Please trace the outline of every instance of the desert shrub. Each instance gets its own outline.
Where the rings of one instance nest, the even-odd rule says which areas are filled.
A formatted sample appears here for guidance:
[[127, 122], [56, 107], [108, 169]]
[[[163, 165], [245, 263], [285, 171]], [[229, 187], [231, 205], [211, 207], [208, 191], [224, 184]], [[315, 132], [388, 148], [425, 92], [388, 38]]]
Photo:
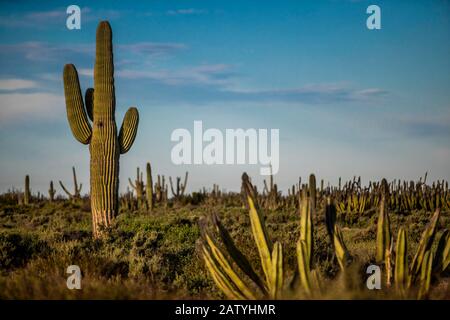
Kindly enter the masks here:
[[0, 270], [8, 270], [23, 266], [28, 261], [38, 254], [43, 254], [47, 253], [49, 248], [47, 244], [39, 239], [36, 235], [30, 234], [24, 234], [16, 232], [8, 232], [0, 231]]

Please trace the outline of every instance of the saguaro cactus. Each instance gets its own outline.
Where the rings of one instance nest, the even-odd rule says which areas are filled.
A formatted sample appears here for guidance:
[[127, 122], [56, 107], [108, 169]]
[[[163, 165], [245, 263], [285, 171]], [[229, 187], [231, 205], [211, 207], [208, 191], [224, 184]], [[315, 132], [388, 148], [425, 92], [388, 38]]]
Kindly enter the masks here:
[[50, 202], [53, 202], [54, 201], [54, 197], [56, 193], [56, 192], [54, 188], [53, 181], [50, 181], [50, 187], [48, 191], [49, 195]]
[[23, 199], [23, 201], [24, 205], [28, 205], [30, 203], [31, 199], [30, 184], [30, 180], [29, 175], [26, 175], [25, 180], [24, 201]]
[[147, 183], [146, 190], [147, 204], [150, 211], [152, 211], [154, 206], [153, 201], [153, 182], [152, 178], [151, 167], [150, 163], [147, 163], [146, 168], [146, 177]]
[[317, 209], [316, 208], [317, 203], [316, 192], [316, 179], [314, 174], [311, 174], [309, 178], [309, 192], [311, 200], [311, 205], [313, 210]]
[[178, 198], [183, 196], [186, 188], [188, 177], [188, 172], [186, 172], [185, 176], [184, 183], [181, 183], [181, 177], [177, 177], [176, 180], [176, 192], [173, 186], [172, 179], [173, 178], [169, 177], [169, 180], [172, 193], [174, 197], [178, 199]]
[[136, 196], [139, 208], [142, 208], [144, 204], [144, 196], [145, 188], [143, 178], [143, 174], [140, 170], [138, 166], [137, 168], [137, 173], [135, 182], [134, 185], [132, 181], [129, 177], [129, 183], [132, 188], [136, 191]]
[[[79, 142], [90, 145], [90, 180], [91, 206], [93, 221], [93, 232], [95, 237], [100, 237], [100, 226], [108, 227], [118, 211], [119, 163], [119, 155], [127, 152], [133, 144], [137, 131], [139, 117], [138, 110], [133, 107], [128, 109], [123, 121], [122, 126], [118, 135], [115, 119], [115, 103], [114, 72], [112, 44], [112, 31], [108, 21], [101, 21], [98, 26], [96, 36], [96, 54], [94, 72], [94, 89], [87, 89], [84, 105], [77, 72], [74, 64], [67, 64], [64, 68], [64, 86], [67, 114], [68, 119], [73, 135]], [[92, 127], [87, 117], [93, 122]]]
[[74, 190], [73, 194], [67, 190], [63, 183], [60, 180], [59, 183], [60, 185], [63, 190], [73, 202], [76, 202], [79, 198], [80, 200], [81, 196], [80, 193], [82, 188], [82, 184], [80, 184], [78, 185], [76, 174], [75, 167], [72, 167], [73, 176], [74, 186]]

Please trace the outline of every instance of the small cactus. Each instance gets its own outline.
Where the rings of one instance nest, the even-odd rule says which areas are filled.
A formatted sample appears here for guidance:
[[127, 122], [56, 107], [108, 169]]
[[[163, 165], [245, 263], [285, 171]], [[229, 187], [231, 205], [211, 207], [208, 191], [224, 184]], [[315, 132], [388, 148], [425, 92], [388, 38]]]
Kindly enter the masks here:
[[311, 202], [312, 210], [315, 211], [317, 205], [316, 188], [316, 178], [314, 174], [310, 174], [309, 181], [309, 193], [311, 200]]
[[50, 181], [50, 187], [48, 191], [49, 195], [49, 199], [51, 203], [52, 202], [54, 201], [54, 197], [56, 193], [55, 189], [54, 188], [53, 181]]
[[171, 191], [173, 195], [176, 199], [183, 196], [185, 192], [186, 187], [188, 178], [188, 172], [186, 172], [185, 175], [184, 183], [181, 183], [181, 177], [177, 177], [176, 180], [176, 189], [174, 189], [172, 179], [173, 178], [169, 177], [170, 187], [171, 187]]
[[150, 163], [147, 163], [146, 168], [146, 191], [147, 205], [149, 210], [152, 211], [154, 207], [153, 198], [153, 182], [152, 178], [151, 167]]
[[59, 183], [64, 192], [68, 195], [69, 199], [73, 202], [75, 202], [81, 198], [81, 194], [80, 193], [82, 188], [82, 184], [78, 185], [77, 180], [76, 172], [75, 167], [72, 167], [73, 177], [74, 187], [74, 191], [73, 193], [69, 192], [61, 181], [59, 181]]
[[30, 181], [29, 175], [26, 175], [25, 178], [25, 186], [23, 202], [24, 205], [29, 205], [31, 201]]
[[143, 208], [142, 207], [144, 203], [144, 191], [145, 187], [144, 186], [143, 175], [138, 166], [137, 170], [136, 179], [134, 185], [130, 178], [129, 179], [129, 183], [132, 188], [136, 191], [136, 196], [138, 203], [139, 208]]

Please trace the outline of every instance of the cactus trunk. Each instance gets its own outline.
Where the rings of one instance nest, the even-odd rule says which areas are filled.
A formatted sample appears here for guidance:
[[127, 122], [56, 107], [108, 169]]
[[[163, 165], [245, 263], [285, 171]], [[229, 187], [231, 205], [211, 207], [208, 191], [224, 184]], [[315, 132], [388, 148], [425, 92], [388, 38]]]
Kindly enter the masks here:
[[146, 190], [147, 204], [150, 211], [152, 211], [154, 206], [153, 201], [153, 183], [151, 169], [150, 163], [147, 163], [146, 170], [147, 179], [146, 184], [147, 182]]
[[24, 200], [23, 202], [26, 206], [27, 205], [30, 203], [31, 199], [30, 184], [30, 180], [29, 175], [26, 175], [25, 180]]

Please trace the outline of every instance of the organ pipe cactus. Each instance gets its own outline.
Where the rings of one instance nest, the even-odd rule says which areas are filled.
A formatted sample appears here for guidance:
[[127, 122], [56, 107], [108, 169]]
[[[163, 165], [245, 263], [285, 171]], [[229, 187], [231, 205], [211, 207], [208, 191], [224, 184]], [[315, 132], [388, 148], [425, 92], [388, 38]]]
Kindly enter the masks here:
[[[119, 155], [127, 152], [131, 147], [136, 136], [139, 118], [138, 110], [132, 106], [126, 113], [121, 128], [118, 134], [115, 118], [115, 98], [112, 31], [108, 21], [101, 21], [98, 26], [96, 36], [96, 54], [94, 72], [94, 88], [87, 90], [84, 104], [77, 72], [74, 64], [67, 64], [64, 68], [64, 86], [67, 114], [71, 130], [75, 138], [83, 144], [89, 144], [90, 156], [90, 183], [91, 205], [93, 224], [93, 233], [95, 237], [101, 236], [101, 227], [109, 227], [112, 221], [117, 214], [118, 210], [119, 164]], [[91, 126], [89, 119], [93, 122]]]

